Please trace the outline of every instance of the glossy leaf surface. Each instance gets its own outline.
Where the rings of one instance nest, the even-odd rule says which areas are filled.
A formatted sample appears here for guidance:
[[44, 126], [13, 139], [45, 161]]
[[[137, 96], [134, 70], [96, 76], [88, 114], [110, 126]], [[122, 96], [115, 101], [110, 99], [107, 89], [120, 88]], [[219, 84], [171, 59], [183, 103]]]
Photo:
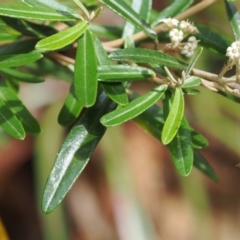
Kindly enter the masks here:
[[145, 20], [142, 19], [140, 15], [135, 12], [124, 0], [101, 0], [99, 1], [105, 4], [111, 9], [122, 17], [126, 19], [126, 20], [134, 25], [138, 28], [145, 32], [148, 36], [154, 39], [158, 38], [157, 37], [156, 33], [151, 29], [145, 21]]
[[82, 21], [74, 26], [66, 29], [53, 35], [43, 39], [38, 42], [36, 46], [36, 49], [42, 51], [51, 51], [55, 50], [60, 49], [72, 43], [84, 33], [88, 27], [88, 21]]
[[126, 61], [130, 61], [138, 63], [140, 63], [159, 64], [161, 66], [165, 66], [175, 68], [184, 69], [188, 66], [186, 64], [178, 60], [173, 57], [161, 52], [159, 52], [152, 50], [137, 48], [131, 49], [133, 48], [128, 48], [130, 49], [117, 50], [113, 52], [109, 55], [109, 58], [113, 60]]
[[236, 40], [240, 40], [240, 15], [236, 7], [232, 2], [228, 1], [225, 0], [225, 3], [227, 15], [229, 20]]
[[98, 67], [98, 76], [99, 80], [104, 81], [118, 81], [121, 79], [126, 79], [124, 80], [132, 79], [136, 79], [136, 80], [140, 79], [144, 79], [152, 77], [156, 76], [155, 75], [155, 73], [151, 70], [147, 68], [135, 66], [123, 65], [103, 65]]
[[93, 41], [92, 34], [87, 30], [82, 37], [78, 40], [78, 44], [75, 64], [74, 81], [75, 94], [77, 98], [80, 102], [82, 106], [86, 106], [87, 107], [92, 106], [95, 102], [97, 94], [97, 64], [96, 55], [94, 47], [94, 43]]
[[54, 10], [48, 9], [43, 11], [43, 9], [35, 7], [24, 6], [19, 7], [19, 5], [1, 4], [0, 5], [0, 15], [10, 17], [17, 18], [30, 19], [46, 21], [75, 21], [76, 17], [71, 15], [67, 12], [62, 12], [60, 13]]
[[37, 121], [31, 114], [24, 105], [18, 97], [15, 92], [11, 90], [12, 89], [8, 87], [2, 79], [0, 82], [0, 97], [11, 110], [21, 122], [22, 125], [25, 131], [33, 135], [37, 135], [41, 133], [41, 129], [40, 126]]
[[155, 103], [163, 96], [164, 92], [167, 88], [167, 86], [166, 85], [162, 85], [155, 88], [149, 92], [145, 94], [134, 100], [125, 106], [121, 108], [115, 110], [102, 117], [100, 121], [103, 125], [108, 127], [111, 126], [115, 126], [125, 122], [136, 117], [136, 116], [140, 114], [150, 107]]
[[[121, 105], [126, 105], [128, 102], [128, 98], [124, 88], [123, 84], [119, 82], [115, 83], [110, 83], [102, 82], [100, 84], [103, 90], [105, 91], [109, 98], [110, 98], [115, 102]], [[93, 39], [96, 56], [99, 66], [104, 65], [112, 65], [112, 62], [109, 58], [108, 60], [108, 56], [106, 52], [98, 38], [94, 35], [92, 35]]]
[[62, 200], [71, 187], [74, 182], [86, 165], [93, 151], [105, 132], [106, 128], [98, 121], [103, 115], [112, 110], [117, 106], [114, 103], [108, 99], [103, 92], [98, 98], [96, 104], [92, 107], [86, 110], [84, 113], [71, 129], [64, 142], [58, 154], [54, 165], [49, 178], [46, 185], [44, 192], [42, 204], [42, 210], [46, 213], [53, 211], [56, 207]]
[[7, 55], [0, 55], [0, 68], [5, 68], [16, 67], [28, 64], [38, 60], [41, 58], [42, 58], [42, 54], [38, 53], [28, 53], [26, 54], [19, 54], [15, 55], [11, 54]]
[[193, 165], [193, 149], [191, 143], [192, 142], [191, 137], [191, 133], [190, 128], [185, 118], [182, 118], [181, 123], [177, 132], [172, 140], [168, 145], [172, 159], [177, 170], [179, 174], [185, 176], [189, 175]]
[[161, 21], [163, 19], [176, 16], [179, 13], [183, 11], [189, 7], [194, 1], [195, 0], [174, 0], [168, 7], [164, 8], [164, 10], [159, 13], [159, 14], [152, 24], [152, 26], [154, 26], [158, 25]]
[[53, 0], [38, 0], [34, 1], [28, 0], [22, 0], [22, 2], [23, 2], [29, 6], [38, 8], [42, 8], [44, 12], [45, 11], [48, 11], [49, 8], [61, 13], [61, 12], [65, 12], [72, 16], [77, 18], [81, 18], [81, 16], [74, 11], [74, 10], [63, 4], [57, 1]]
[[7, 105], [6, 105], [2, 99], [0, 99], [0, 126], [11, 136], [18, 139], [22, 139], [21, 140], [25, 138], [25, 132], [23, 127], [21, 123], [18, 118], [14, 115]]
[[78, 117], [83, 107], [79, 101], [79, 100], [75, 98], [75, 91], [72, 85], [66, 99], [60, 112], [58, 116], [58, 120], [59, 124], [66, 127], [74, 123]]
[[166, 119], [162, 133], [161, 139], [163, 144], [166, 145], [170, 143], [176, 134], [181, 123], [182, 117], [183, 117], [184, 107], [184, 101], [183, 94], [181, 88], [176, 88], [171, 106], [170, 111]]

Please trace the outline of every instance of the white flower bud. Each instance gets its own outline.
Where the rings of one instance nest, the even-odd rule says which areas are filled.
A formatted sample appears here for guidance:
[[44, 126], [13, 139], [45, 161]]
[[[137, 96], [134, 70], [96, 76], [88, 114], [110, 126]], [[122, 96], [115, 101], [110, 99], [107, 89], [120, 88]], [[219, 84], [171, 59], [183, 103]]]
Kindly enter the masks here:
[[183, 32], [182, 31], [177, 29], [178, 28], [176, 28], [172, 29], [169, 33], [169, 36], [171, 40], [172, 43], [177, 43], [181, 42], [184, 36]]

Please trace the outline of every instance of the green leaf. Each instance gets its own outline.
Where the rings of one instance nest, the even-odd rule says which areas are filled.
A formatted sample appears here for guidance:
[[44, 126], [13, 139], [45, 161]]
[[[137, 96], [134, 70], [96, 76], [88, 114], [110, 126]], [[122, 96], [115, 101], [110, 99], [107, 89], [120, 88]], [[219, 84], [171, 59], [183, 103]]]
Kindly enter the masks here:
[[125, 106], [121, 108], [115, 110], [102, 117], [100, 120], [103, 125], [108, 127], [111, 126], [116, 126], [136, 117], [136, 116], [140, 114], [150, 107], [155, 103], [163, 96], [164, 92], [167, 88], [167, 85], [160, 85], [149, 92], [145, 94], [134, 100]]
[[9, 17], [2, 16], [1, 19], [9, 26], [17, 31], [23, 35], [28, 36], [38, 37], [42, 37], [46, 36], [51, 35], [57, 32], [54, 28], [48, 26], [35, 23], [21, 19], [17, 19]]
[[58, 121], [60, 125], [65, 126], [63, 127], [69, 126], [74, 123], [79, 116], [80, 112], [82, 111], [83, 107], [79, 101], [75, 97], [75, 91], [73, 86], [72, 84], [68, 95], [58, 116]]
[[196, 130], [191, 129], [192, 146], [194, 148], [201, 149], [207, 147], [209, 144], [207, 139], [203, 136], [195, 131]]
[[84, 113], [71, 129], [60, 149], [45, 188], [43, 196], [42, 206], [42, 210], [46, 213], [53, 211], [56, 207], [62, 200], [73, 184], [84, 168], [88, 162], [91, 155], [93, 151], [104, 134], [106, 129], [99, 121], [100, 117], [115, 108], [116, 106], [113, 102], [108, 99], [103, 92], [98, 98], [96, 104], [92, 107], [86, 110]]
[[84, 33], [88, 27], [88, 21], [82, 21], [74, 26], [66, 29], [53, 35], [43, 39], [38, 42], [36, 46], [36, 49], [42, 51], [51, 51], [55, 50], [60, 49], [72, 43]]
[[[145, 111], [132, 120], [143, 129], [153, 136], [159, 141], [159, 136], [161, 136], [162, 128], [163, 130], [164, 120], [164, 116], [163, 111], [159, 106], [155, 105], [153, 105]], [[196, 154], [200, 154], [195, 151], [194, 152], [194, 160], [193, 165], [197, 168], [212, 179], [212, 180], [216, 181], [216, 175], [214, 171], [205, 159], [201, 156], [200, 160]], [[192, 143], [188, 145], [191, 146], [195, 148], [199, 148], [206, 147], [208, 144], [207, 140], [201, 135], [194, 131], [191, 127], [187, 126], [187, 130], [188, 128], [190, 130], [191, 138]], [[132, 93], [130, 96], [131, 101], [139, 97], [137, 94]], [[189, 139], [190, 135], [189, 137], [189, 131], [187, 131], [187, 135]]]
[[195, 34], [196, 38], [200, 40], [199, 44], [204, 47], [209, 49], [211, 51], [225, 55], [227, 47], [231, 44], [231, 41], [224, 36], [223, 36], [221, 32], [216, 30], [211, 27], [203, 25], [197, 25], [197, 29], [199, 30], [199, 33]]
[[41, 57], [42, 59], [42, 54], [35, 52], [31, 53], [24, 54], [20, 54], [12, 55], [14, 54], [5, 55], [1, 55], [0, 58], [0, 68], [5, 68], [16, 67], [28, 64], [29, 63], [39, 60]]
[[202, 53], [203, 49], [202, 47], [200, 48], [199, 48], [196, 50], [195, 51], [192, 57], [191, 58], [188, 66], [185, 73], [186, 77], [188, 77], [188, 76], [195, 64], [198, 59]]
[[200, 93], [200, 91], [196, 89], [186, 88], [182, 88], [183, 93], [186, 95], [195, 95]]
[[7, 68], [0, 68], [0, 73], [1, 73], [6, 76], [8, 76], [17, 80], [24, 82], [33, 83], [37, 83], [44, 82], [44, 79], [35, 75], [34, 75], [20, 71], [15, 69]]
[[[70, 13], [61, 11], [60, 13], [54, 10], [48, 9], [43, 9], [35, 7], [31, 7], [22, 5], [2, 4], [0, 4], [0, 15], [9, 17], [18, 18], [29, 19], [47, 21], [76, 21], [76, 17], [76, 16], [71, 15]], [[77, 18], [77, 19], [81, 19], [79, 18], [81, 17]]]
[[[153, 105], [150, 107], [142, 113], [134, 118], [133, 121], [138, 125], [144, 130], [153, 136], [159, 141], [159, 136], [161, 136], [161, 134], [164, 124], [164, 120], [163, 111], [160, 107], [156, 105]], [[133, 93], [129, 97], [131, 101], [139, 97], [137, 94]]]
[[118, 82], [121, 80], [129, 81], [132, 80], [138, 80], [143, 79], [150, 78], [155, 76], [155, 73], [151, 70], [147, 68], [137, 66], [121, 65], [102, 65], [98, 67], [98, 77], [100, 81], [113, 81]]
[[124, 61], [130, 61], [138, 63], [158, 64], [161, 66], [165, 66], [175, 68], [184, 69], [188, 66], [186, 64], [180, 61], [175, 58], [164, 53], [152, 50], [147, 49], [135, 48], [127, 48], [129, 49], [117, 50], [113, 52], [109, 55], [109, 58], [113, 60]]
[[88, 11], [82, 3], [78, 0], [73, 0], [84, 13], [88, 19], [90, 18], [89, 13]]
[[163, 19], [171, 17], [174, 17], [181, 12], [182, 12], [188, 8], [194, 1], [195, 0], [175, 0], [171, 3], [173, 4], [168, 5], [164, 10], [160, 12], [156, 19], [153, 21], [152, 26], [154, 26], [158, 25], [161, 21]]
[[127, 105], [129, 101], [124, 87], [122, 83], [118, 82], [102, 82], [100, 85], [103, 90], [104, 90], [108, 97], [114, 101], [116, 103], [122, 106]]
[[194, 151], [194, 167], [195, 167], [215, 182], [218, 182], [218, 177], [214, 170], [204, 157], [198, 152], [196, 151]]
[[23, 127], [21, 123], [18, 119], [6, 105], [0, 98], [0, 126], [10, 135], [15, 138], [23, 140], [25, 137], [25, 132]]
[[[111, 99], [118, 104], [122, 105], [126, 105], [128, 102], [128, 98], [124, 88], [123, 84], [119, 82], [115, 83], [109, 83], [103, 82], [99, 84], [106, 93], [110, 99]], [[94, 35], [92, 35], [93, 39], [94, 46], [96, 54], [96, 57], [99, 65], [110, 65], [113, 63], [112, 62], [109, 58], [108, 60], [108, 56], [106, 52], [98, 38]]]
[[201, 83], [201, 78], [195, 76], [191, 76], [187, 78], [184, 82], [184, 84], [180, 87], [183, 88], [190, 88], [199, 86]]
[[190, 174], [193, 164], [193, 151], [191, 143], [192, 142], [191, 137], [191, 133], [190, 128], [185, 118], [182, 118], [181, 123], [177, 132], [172, 140], [168, 145], [172, 159], [177, 170], [180, 175], [186, 176]]
[[[150, 12], [152, 5], [152, 0], [133, 0], [131, 6], [134, 11], [141, 16], [141, 18], [148, 22], [150, 14]], [[136, 32], [136, 30], [135, 26], [130, 23], [131, 22], [126, 22], [124, 28], [122, 36], [124, 38], [128, 37], [132, 35]]]
[[99, 1], [105, 4], [111, 9], [132, 24], [146, 33], [150, 38], [157, 39], [157, 35], [148, 25], [145, 20], [142, 19], [140, 15], [135, 12], [125, 1], [121, 0], [101, 0]]
[[33, 135], [37, 135], [41, 133], [41, 129], [37, 121], [36, 120], [30, 113], [17, 96], [15, 92], [10, 89], [5, 83], [2, 79], [0, 82], [0, 97], [16, 116], [21, 122], [22, 125], [25, 131]]
[[49, 8], [61, 13], [62, 11], [63, 13], [65, 12], [79, 19], [82, 19], [82, 17], [72, 9], [62, 4], [57, 1], [53, 0], [38, 0], [34, 1], [28, 0], [20, 0], [29, 6], [38, 8], [42, 8], [44, 12], [45, 11], [48, 11]]
[[109, 26], [99, 25], [94, 23], [90, 23], [89, 28], [89, 30], [99, 37], [106, 39], [113, 40], [121, 37], [122, 29], [121, 27], [115, 26]]
[[14, 41], [13, 43], [0, 47], [0, 55], [5, 55], [14, 54], [14, 55], [18, 54], [27, 53], [33, 50], [34, 50], [36, 44], [38, 40], [39, 39], [26, 39], [22, 40]]
[[230, 22], [230, 24], [234, 34], [236, 40], [240, 40], [240, 15], [237, 9], [233, 3], [225, 0], [225, 3], [227, 15]]
[[96, 55], [94, 47], [94, 41], [91, 33], [87, 30], [83, 36], [78, 40], [78, 45], [77, 49], [75, 65], [74, 80], [74, 85], [76, 97], [82, 105], [88, 107], [94, 105], [96, 99], [97, 93], [98, 82], [97, 81], [97, 65]]
[[108, 57], [107, 53], [103, 47], [103, 46], [100, 40], [93, 34], [92, 37], [94, 45], [96, 56], [99, 66], [104, 65], [111, 65], [112, 63], [112, 62]]
[[[170, 143], [176, 134], [181, 123], [182, 117], [183, 117], [184, 107], [184, 99], [183, 94], [181, 88], [176, 88], [175, 91], [172, 104], [170, 110], [170, 111], [166, 119], [166, 121], [163, 128], [162, 133], [161, 139], [163, 144], [166, 145]], [[164, 103], [165, 105], [165, 100]]]

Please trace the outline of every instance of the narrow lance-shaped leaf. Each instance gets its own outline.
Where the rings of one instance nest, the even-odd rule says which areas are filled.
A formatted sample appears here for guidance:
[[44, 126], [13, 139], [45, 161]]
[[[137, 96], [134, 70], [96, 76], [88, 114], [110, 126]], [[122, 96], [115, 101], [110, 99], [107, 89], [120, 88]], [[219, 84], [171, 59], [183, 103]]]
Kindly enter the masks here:
[[155, 103], [162, 97], [164, 93], [167, 88], [167, 85], [160, 85], [147, 93], [134, 100], [125, 106], [121, 108], [115, 110], [102, 117], [100, 121], [105, 126], [115, 126], [123, 123], [134, 118], [143, 112], [150, 107]]
[[7, 76], [23, 82], [33, 83], [37, 83], [44, 82], [44, 79], [40, 77], [27, 73], [14, 69], [10, 68], [0, 68], [0, 73]]
[[172, 159], [177, 170], [180, 175], [186, 176], [190, 174], [193, 164], [193, 149], [191, 143], [192, 142], [191, 137], [191, 132], [188, 124], [185, 118], [182, 118], [181, 123], [179, 127], [177, 132], [172, 140], [168, 145]]
[[199, 48], [196, 50], [191, 58], [191, 59], [185, 73], [186, 75], [187, 78], [190, 73], [196, 62], [202, 53], [203, 49], [201, 46], [200, 48]]
[[[142, 113], [133, 119], [135, 123], [136, 123], [143, 129], [160, 141], [159, 136], [161, 136], [163, 127], [164, 125], [164, 118], [163, 109], [156, 105], [153, 105]], [[208, 142], [206, 138], [197, 132], [189, 126], [190, 131], [191, 133], [192, 147], [195, 148], [200, 149], [204, 148], [208, 146]], [[129, 97], [131, 101], [139, 97], [136, 93], [131, 93]], [[185, 118], [184, 115], [183, 118]], [[164, 102], [165, 104], [165, 99]]]
[[42, 37], [46, 36], [51, 35], [57, 32], [57, 30], [56, 30], [52, 27], [28, 21], [24, 19], [20, 19], [3, 16], [1, 16], [1, 18], [6, 24], [20, 33], [25, 36]]
[[[141, 18], [145, 20], [148, 23], [150, 12], [152, 5], [152, 0], [133, 0], [131, 6], [134, 11], [141, 16]], [[131, 23], [127, 21], [125, 24], [122, 36], [124, 38], [128, 37], [132, 35], [136, 32], [136, 30], [135, 26], [131, 24]]]
[[32, 53], [22, 54], [13, 55], [15, 54], [3, 55], [1, 55], [0, 58], [0, 68], [6, 68], [22, 66], [27, 64], [30, 63], [34, 62], [42, 58], [42, 54], [35, 52]]
[[[137, 116], [137, 117], [133, 119], [136, 124], [153, 136], [159, 141], [159, 136], [161, 135], [163, 126], [164, 124], [164, 115], [163, 111], [159, 106], [155, 105], [153, 105], [141, 114]], [[215, 175], [214, 171], [205, 159], [203, 158], [198, 159], [195, 155], [196, 151], [194, 151], [194, 166], [197, 168], [210, 178], [215, 181], [216, 173]], [[189, 142], [185, 142], [190, 146], [192, 145], [193, 148], [202, 148], [207, 146], [208, 144], [207, 140], [201, 135], [195, 132], [191, 127], [187, 126], [187, 128], [189, 128], [191, 134], [191, 138], [192, 144], [189, 144]], [[129, 99], [133, 100], [137, 98], [139, 96], [136, 94], [131, 94]], [[187, 131], [187, 135], [190, 139], [189, 132], [189, 131]], [[166, 100], [164, 100], [164, 107], [166, 104]], [[167, 108], [170, 109], [170, 106]], [[169, 111], [168, 109], [167, 114]], [[184, 121], [186, 121], [185, 118]]]
[[18, 18], [29, 19], [47, 21], [76, 21], [76, 19], [80, 19], [80, 17], [77, 17], [72, 15], [67, 12], [62, 12], [60, 13], [54, 10], [50, 9], [44, 9], [44, 12], [41, 8], [26, 6], [22, 5], [24, 6], [19, 7], [19, 5], [7, 4], [0, 4], [0, 15], [9, 17]]
[[95, 102], [97, 94], [97, 88], [98, 84], [97, 79], [97, 63], [92, 34], [87, 30], [83, 36], [78, 40], [78, 44], [75, 64], [74, 81], [74, 85], [76, 97], [77, 97], [82, 105], [87, 107], [92, 106]]
[[122, 29], [120, 26], [106, 26], [98, 24], [92, 23], [89, 26], [89, 30], [96, 35], [96, 36], [101, 37], [105, 39], [113, 40], [121, 37]]
[[161, 139], [163, 144], [166, 145], [171, 142], [174, 137], [176, 134], [180, 125], [183, 116], [184, 108], [184, 101], [183, 94], [181, 88], [176, 88], [174, 94], [174, 96], [170, 111], [166, 119], [162, 133]]
[[[104, 91], [105, 91], [109, 98], [110, 98], [115, 102], [118, 104], [122, 105], [126, 105], [128, 102], [128, 98], [126, 93], [123, 84], [119, 82], [113, 83], [107, 83], [102, 82], [100, 85]], [[112, 62], [109, 58], [108, 60], [108, 56], [106, 52], [98, 38], [93, 34], [92, 36], [93, 38], [94, 46], [96, 54], [96, 56], [99, 66], [104, 65], [112, 65]]]
[[159, 64], [161, 66], [165, 66], [175, 68], [184, 69], [188, 66], [185, 63], [180, 61], [175, 58], [164, 53], [152, 50], [147, 49], [135, 48], [129, 48], [127, 49], [117, 50], [113, 52], [109, 55], [109, 58], [113, 60], [124, 61], [130, 61], [138, 63], [140, 63]]
[[68, 13], [68, 14], [76, 17], [77, 18], [82, 18], [79, 14], [74, 11], [74, 10], [63, 4], [54, 0], [37, 0], [33, 1], [29, 0], [20, 0], [29, 6], [39, 8], [43, 8], [44, 10], [42, 11], [45, 11], [49, 9], [49, 8], [54, 10], [58, 12], [64, 12]]
[[137, 66], [121, 65], [103, 65], [98, 67], [98, 76], [99, 80], [104, 81], [118, 81], [121, 79], [125, 79], [125, 81], [127, 81], [133, 79], [133, 80], [136, 79], [136, 80], [149, 78], [155, 76], [155, 73], [151, 70], [147, 68]]
[[201, 149], [207, 147], [209, 145], [208, 141], [204, 136], [200, 134], [190, 127], [191, 132], [192, 146], [194, 148]]
[[156, 26], [157, 25], [161, 22], [161, 20], [169, 17], [173, 17], [177, 15], [178, 13], [182, 12], [190, 6], [194, 1], [195, 0], [174, 0], [172, 4], [171, 4], [162, 11], [159, 14], [152, 24], [152, 26]]
[[2, 99], [0, 99], [0, 126], [10, 135], [15, 138], [20, 139], [24, 139], [25, 137], [25, 132], [23, 127], [21, 123], [18, 118], [14, 115], [7, 105], [6, 105]]
[[[176, 133], [171, 141], [167, 146], [168, 147], [170, 151], [171, 157], [177, 170], [181, 175], [186, 176], [189, 174], [192, 168], [193, 162], [192, 136], [192, 130], [184, 116], [183, 116], [180, 121], [179, 127]], [[165, 95], [163, 102], [164, 117], [165, 121], [166, 122], [173, 108], [173, 104], [176, 99], [176, 95], [172, 95], [168, 90]], [[164, 132], [164, 127], [163, 130]], [[163, 136], [163, 131], [162, 134]]]
[[53, 35], [43, 39], [38, 42], [36, 46], [36, 49], [42, 51], [51, 51], [55, 50], [60, 49], [72, 43], [84, 33], [88, 27], [89, 22], [87, 21], [82, 21], [74, 26], [66, 29]]
[[93, 151], [105, 132], [106, 128], [99, 122], [100, 117], [112, 110], [117, 106], [114, 103], [108, 99], [104, 93], [101, 93], [95, 105], [92, 107], [86, 110], [70, 131], [65, 140], [58, 154], [45, 188], [43, 196], [42, 207], [43, 211], [47, 213], [53, 211], [56, 207], [62, 200], [86, 165]]
[[237, 9], [233, 3], [229, 1], [225, 0], [225, 3], [227, 15], [231, 25], [234, 35], [236, 40], [240, 40], [240, 15]]
[[134, 11], [124, 0], [101, 0], [99, 1], [105, 4], [111, 9], [122, 17], [126, 19], [126, 20], [134, 25], [138, 28], [145, 32], [148, 36], [154, 39], [157, 39], [157, 35], [148, 25], [141, 17], [141, 16]]
[[204, 25], [197, 25], [197, 30], [198, 28], [199, 33], [195, 34], [196, 38], [200, 40], [199, 44], [204, 47], [207, 48], [212, 51], [224, 55], [226, 54], [226, 50], [227, 48], [231, 43], [230, 39], [227, 39], [224, 35], [223, 37], [220, 31], [217, 31], [211, 27]]
[[10, 44], [3, 46], [1, 46], [0, 51], [0, 56], [3, 55], [9, 55], [14, 54], [14, 55], [18, 54], [22, 54], [27, 53], [33, 51], [38, 40], [39, 39], [23, 39], [25, 40], [21, 40], [15, 41]]
[[7, 86], [3, 80], [0, 80], [0, 97], [12, 111], [17, 117], [21, 122], [22, 126], [23, 126], [25, 131], [33, 135], [36, 135], [40, 134], [41, 130], [40, 126], [36, 120], [27, 109], [20, 100], [14, 91], [13, 91]]
[[201, 78], [193, 76], [188, 77], [186, 80], [185, 79], [183, 86], [182, 84], [181, 88], [190, 88], [199, 86], [201, 83]]
[[214, 170], [204, 157], [198, 152], [195, 149], [194, 154], [194, 167], [195, 167], [203, 173], [208, 177], [214, 181], [216, 182], [218, 181], [218, 177]]
[[71, 85], [71, 87], [66, 99], [61, 110], [58, 116], [58, 120], [59, 124], [66, 127], [74, 123], [78, 117], [83, 107], [79, 101], [79, 100], [75, 98], [75, 91], [73, 85]]

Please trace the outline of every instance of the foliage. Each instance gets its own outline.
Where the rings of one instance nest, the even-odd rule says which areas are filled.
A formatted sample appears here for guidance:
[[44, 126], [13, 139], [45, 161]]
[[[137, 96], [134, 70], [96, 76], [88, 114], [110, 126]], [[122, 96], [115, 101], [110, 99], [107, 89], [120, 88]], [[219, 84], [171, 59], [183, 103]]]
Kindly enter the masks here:
[[[18, 97], [18, 92], [13, 83], [19, 82], [39, 83], [45, 80], [32, 69], [33, 62], [43, 72], [49, 73], [49, 69], [40, 62], [51, 59], [51, 64], [64, 72], [71, 71], [72, 80], [70, 89], [58, 117], [58, 122], [63, 126], [70, 126], [69, 132], [62, 144], [51, 172], [47, 181], [43, 197], [42, 208], [44, 212], [48, 213], [54, 210], [67, 193], [88, 162], [94, 150], [108, 127], [114, 126], [132, 120], [137, 124], [156, 138], [169, 149], [172, 159], [179, 174], [185, 176], [189, 175], [193, 166], [197, 168], [214, 181], [217, 181], [217, 176], [207, 161], [197, 150], [208, 146], [207, 140], [192, 128], [184, 114], [185, 95], [198, 93], [197, 88], [202, 85], [211, 91], [219, 92], [225, 97], [239, 101], [239, 72], [240, 66], [239, 59], [231, 59], [232, 50], [228, 48], [228, 54], [229, 58], [222, 70], [218, 75], [194, 68], [195, 64], [202, 53], [203, 47], [209, 49], [219, 55], [225, 54], [230, 41], [207, 26], [201, 25], [195, 27], [185, 20], [196, 12], [206, 8], [215, 1], [203, 1], [197, 4], [190, 0], [175, 1], [160, 12], [153, 11], [151, 0], [133, 0], [130, 6], [129, 1], [119, 0], [105, 0], [95, 1], [91, 4], [86, 0], [85, 5], [76, 0], [67, 6], [54, 0], [23, 0], [14, 4], [0, 4], [0, 126], [10, 135], [15, 138], [24, 139], [27, 133], [37, 135], [41, 133], [41, 128], [37, 122]], [[92, 22], [100, 14], [104, 14], [102, 6], [109, 8], [126, 20], [125, 28], [102, 26]], [[236, 40], [239, 41], [239, 14], [234, 4], [225, 0], [226, 12]], [[153, 82], [155, 86], [140, 96], [130, 88], [133, 81], [146, 81]], [[224, 76], [227, 71], [236, 64], [236, 76], [228, 78]], [[147, 40], [153, 44], [152, 49], [142, 48], [142, 43]], [[75, 51], [75, 59], [69, 57], [69, 51]], [[102, 43], [99, 38], [110, 40]], [[64, 30], [59, 30], [58, 26], [63, 26]], [[168, 17], [176, 17], [177, 21]], [[196, 47], [199, 43], [202, 47]]]

